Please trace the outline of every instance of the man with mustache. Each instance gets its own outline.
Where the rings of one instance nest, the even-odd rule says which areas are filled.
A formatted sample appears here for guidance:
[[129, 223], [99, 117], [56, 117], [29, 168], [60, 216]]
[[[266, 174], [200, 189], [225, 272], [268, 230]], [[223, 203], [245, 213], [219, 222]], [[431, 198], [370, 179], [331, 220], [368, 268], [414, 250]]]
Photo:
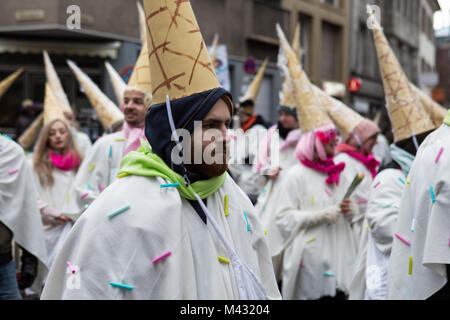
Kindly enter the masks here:
[[[122, 129], [114, 133], [105, 135], [95, 142], [91, 149], [86, 155], [72, 186], [67, 196], [67, 201], [62, 211], [73, 220], [77, 219], [86, 209], [100, 194], [109, 185], [116, 179], [120, 164], [121, 159], [130, 152], [137, 150], [140, 145], [140, 139], [145, 138], [144, 129], [144, 121], [146, 112], [150, 106], [152, 99], [151, 89], [149, 77], [141, 73], [142, 68], [148, 67], [147, 49], [145, 44], [144, 44], [132, 75], [124, 92], [121, 108], [123, 112], [124, 118]], [[89, 82], [86, 75], [78, 68], [72, 64], [69, 64], [79, 80], [84, 79]], [[100, 115], [112, 117], [108, 110], [103, 114], [97, 110]], [[105, 97], [100, 97], [93, 100], [103, 101], [99, 99]], [[83, 87], [88, 87], [88, 84], [82, 84]], [[94, 87], [92, 91], [96, 91]]]
[[[77, 222], [70, 239], [64, 245], [49, 278], [43, 294], [44, 299], [252, 299], [280, 299], [263, 230], [250, 201], [227, 173], [226, 152], [219, 150], [229, 142], [226, 134], [234, 110], [230, 94], [221, 87], [214, 72], [200, 32], [189, 32], [198, 28], [189, 0], [178, 4], [178, 28], [169, 32], [166, 50], [156, 50], [165, 40], [165, 33], [172, 20], [169, 12], [174, 12], [177, 3], [160, 0], [144, 1], [148, 27], [148, 50], [156, 53], [150, 56], [150, 68], [153, 91], [153, 103], [145, 119], [145, 131], [148, 142], [144, 141], [137, 152], [130, 152], [122, 161], [118, 179], [93, 203]], [[80, 270], [81, 283], [78, 290], [66, 289], [66, 261], [76, 264]], [[185, 58], [194, 56], [199, 64], [192, 73], [192, 60]], [[178, 76], [169, 87], [166, 77]], [[196, 161], [196, 150], [201, 150], [201, 161]], [[186, 138], [186, 130], [191, 138], [181, 144], [181, 138]], [[185, 56], [171, 54], [182, 50]], [[211, 140], [210, 129], [216, 132]], [[167, 5], [167, 10], [158, 10]]]

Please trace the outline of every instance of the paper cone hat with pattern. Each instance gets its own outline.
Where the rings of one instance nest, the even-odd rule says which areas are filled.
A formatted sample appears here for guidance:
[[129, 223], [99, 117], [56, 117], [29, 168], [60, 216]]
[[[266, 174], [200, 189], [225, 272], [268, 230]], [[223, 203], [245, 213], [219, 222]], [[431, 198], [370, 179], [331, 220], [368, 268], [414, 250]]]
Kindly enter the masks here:
[[122, 105], [123, 101], [123, 95], [127, 85], [120, 75], [119, 74], [113, 67], [109, 62], [105, 62], [105, 66], [107, 70], [110, 80], [112, 84], [115, 96], [119, 105]]
[[58, 101], [58, 105], [65, 111], [69, 111], [72, 112], [69, 101], [64, 91], [59, 78], [53, 65], [47, 52], [44, 50], [43, 52], [47, 82], [50, 86], [54, 95]]
[[43, 125], [43, 118], [44, 114], [42, 111], [41, 113], [30, 125], [21, 135], [17, 140], [20, 145], [25, 149], [32, 147], [37, 139], [39, 132]]
[[76, 64], [68, 60], [67, 62], [69, 66], [75, 75], [80, 85], [83, 89], [85, 93], [100, 119], [100, 121], [105, 130], [109, 129], [119, 122], [124, 120], [124, 115], [120, 110], [98, 87]]
[[45, 92], [43, 112], [43, 125], [45, 126], [55, 119], [60, 119], [58, 120], [66, 121], [63, 109], [59, 105], [59, 101], [53, 91], [49, 83], [47, 81], [45, 89]]
[[326, 109], [322, 105], [311, 83], [302, 68], [294, 52], [290, 46], [280, 26], [277, 24], [277, 31], [280, 41], [280, 45], [283, 49], [286, 56], [290, 80], [292, 84], [299, 123], [303, 133], [311, 132], [315, 129], [326, 125], [333, 124], [327, 113]]
[[14, 82], [21, 74], [23, 72], [23, 68], [20, 68], [20, 69], [16, 71], [0, 82], [0, 98], [2, 97]]
[[[281, 92], [279, 93], [280, 105], [286, 107], [295, 108], [295, 101], [292, 87], [290, 79], [288, 76], [284, 76]], [[300, 63], [300, 24], [297, 24], [295, 31], [294, 36], [292, 43], [292, 48], [297, 57], [297, 58]], [[282, 58], [285, 61], [280, 61], [281, 63], [285, 63], [286, 58], [284, 54]]]
[[261, 86], [264, 75], [269, 60], [270, 59], [266, 58], [259, 69], [248, 88], [247, 91], [244, 96], [242, 96], [239, 100], [240, 104], [246, 101], [251, 101], [256, 102]]
[[442, 124], [445, 117], [447, 113], [447, 110], [442, 106], [433, 100], [433, 99], [411, 83], [411, 85], [413, 89], [419, 97], [422, 106], [426, 111], [430, 117], [434, 124], [436, 128], [440, 127]]
[[421, 105], [418, 95], [414, 92], [394, 53], [390, 47], [386, 38], [370, 9], [369, 16], [372, 22], [375, 44], [378, 56], [379, 64], [385, 92], [387, 107], [392, 127], [394, 138], [394, 143], [434, 129], [435, 127], [429, 116]]
[[140, 53], [135, 65], [131, 76], [128, 82], [127, 87], [130, 89], [135, 89], [144, 93], [146, 93], [151, 96], [152, 92], [151, 73], [149, 61], [148, 48], [146, 42], [144, 42]]
[[330, 117], [343, 137], [345, 138], [349, 136], [354, 128], [365, 119], [361, 115], [346, 105], [342, 102], [328, 95], [324, 91], [317, 87], [313, 85], [315, 91], [320, 101], [327, 111]]
[[189, 1], [185, 0], [144, 0], [144, 8], [146, 16], [148, 55], [150, 62], [151, 81], [153, 97], [153, 104], [159, 104], [165, 102], [166, 94], [173, 100], [220, 87], [213, 65]]

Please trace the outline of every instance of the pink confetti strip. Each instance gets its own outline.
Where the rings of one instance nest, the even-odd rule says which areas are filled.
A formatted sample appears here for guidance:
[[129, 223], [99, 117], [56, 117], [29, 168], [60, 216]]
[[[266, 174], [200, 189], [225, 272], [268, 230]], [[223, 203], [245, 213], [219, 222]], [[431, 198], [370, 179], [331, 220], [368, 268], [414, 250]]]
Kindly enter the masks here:
[[441, 156], [444, 150], [444, 148], [442, 147], [439, 152], [436, 158], [435, 163], [438, 163]]
[[84, 194], [79, 197], [82, 199], [86, 198], [89, 194], [87, 193]]
[[398, 239], [404, 243], [409, 246], [411, 245], [410, 242], [409, 242], [399, 235], [397, 234], [394, 235], [398, 238]]
[[300, 266], [300, 267], [304, 268], [305, 266], [303, 262], [302, 262]]
[[98, 186], [98, 187], [101, 192], [105, 189], [100, 183]]
[[66, 262], [66, 263], [71, 271], [73, 275], [74, 273], [75, 275], [76, 271], [73, 267], [69, 261]]
[[378, 187], [379, 186], [381, 182], [378, 182], [374, 187], [374, 189]]
[[366, 199], [360, 199], [359, 201], [358, 199], [356, 203], [359, 204], [357, 205], [366, 203], [369, 201]]
[[9, 170], [8, 174], [11, 175], [16, 173], [19, 172], [19, 169], [15, 169], [10, 171]]
[[159, 257], [156, 258], [152, 260], [152, 263], [155, 263], [162, 259], [163, 259], [171, 255], [171, 252], [169, 251], [165, 253]]
[[332, 193], [326, 188], [325, 187], [325, 191], [329, 197], [332, 197]]

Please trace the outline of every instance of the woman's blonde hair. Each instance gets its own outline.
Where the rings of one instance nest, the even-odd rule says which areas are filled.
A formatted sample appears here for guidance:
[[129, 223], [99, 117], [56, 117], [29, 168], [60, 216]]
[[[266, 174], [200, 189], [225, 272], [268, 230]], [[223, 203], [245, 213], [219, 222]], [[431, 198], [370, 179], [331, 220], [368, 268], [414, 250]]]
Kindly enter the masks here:
[[36, 147], [34, 151], [33, 158], [33, 167], [37, 174], [39, 178], [40, 184], [43, 186], [53, 186], [54, 182], [53, 172], [52, 174], [53, 166], [49, 154], [50, 145], [49, 144], [49, 139], [50, 131], [51, 127], [55, 122], [60, 121], [64, 124], [68, 132], [68, 138], [64, 153], [66, 153], [69, 149], [73, 155], [77, 155], [79, 159], [79, 164], [73, 170], [78, 170], [79, 165], [82, 162], [83, 154], [76, 145], [75, 142], [70, 125], [65, 121], [58, 119], [53, 120], [45, 126], [43, 128], [36, 143]]

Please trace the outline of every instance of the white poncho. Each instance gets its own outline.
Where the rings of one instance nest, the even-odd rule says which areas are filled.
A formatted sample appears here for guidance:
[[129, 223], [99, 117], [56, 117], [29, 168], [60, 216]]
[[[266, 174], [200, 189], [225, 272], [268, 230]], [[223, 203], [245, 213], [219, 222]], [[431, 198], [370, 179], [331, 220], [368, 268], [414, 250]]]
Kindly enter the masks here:
[[284, 250], [282, 278], [282, 293], [283, 299], [318, 299], [324, 296], [335, 296], [337, 288], [347, 293], [350, 283], [354, 263], [356, 256], [356, 247], [350, 223], [342, 213], [334, 224], [323, 224], [309, 228], [302, 227], [303, 221], [302, 216], [310, 214], [333, 205], [337, 205], [342, 201], [349, 183], [342, 174], [338, 186], [325, 184], [326, 174], [306, 167], [299, 163], [290, 169], [284, 182], [279, 189], [278, 208], [276, 219], [277, 224], [283, 239], [283, 245], [279, 247], [278, 251]]
[[[174, 189], [160, 188], [161, 184], [170, 183], [164, 179], [135, 176], [129, 176], [115, 181], [92, 204], [76, 223], [54, 264], [43, 292], [43, 299], [239, 299], [238, 289], [227, 252], [209, 222], [205, 225], [191, 205]], [[254, 208], [243, 193], [228, 175], [223, 185], [207, 199], [207, 206], [220, 228], [241, 258], [261, 281], [269, 300], [280, 298], [264, 233]], [[224, 215], [224, 197], [228, 195], [228, 216]], [[128, 206], [127, 210], [111, 218], [107, 216]], [[67, 264], [68, 260], [76, 271], [73, 275]], [[129, 285], [128, 289], [117, 287], [114, 283]], [[165, 257], [155, 262], [151, 262], [161, 257]]]
[[90, 150], [86, 155], [79, 169], [69, 193], [68, 201], [63, 208], [63, 213], [72, 219], [76, 220], [84, 211], [99, 195], [102, 191], [116, 179], [122, 157], [126, 139], [123, 132], [118, 132], [104, 136], [94, 143]]
[[408, 299], [418, 300], [427, 299], [442, 288], [447, 282], [446, 265], [450, 264], [450, 171], [448, 165], [450, 161], [450, 127], [444, 124], [438, 129], [429, 135], [421, 145], [412, 166], [409, 179], [410, 183], [406, 185], [401, 204], [395, 233], [407, 241], [409, 246], [394, 236], [392, 251], [389, 263], [388, 282], [388, 299]]
[[47, 256], [45, 244], [43, 227], [39, 210], [37, 203], [38, 195], [33, 183], [31, 169], [26, 159], [23, 149], [16, 143], [3, 136], [0, 136], [0, 221], [12, 231], [14, 241], [37, 258], [39, 262], [38, 269], [38, 276], [33, 285], [33, 290], [39, 293], [42, 279], [48, 272], [47, 265]]

